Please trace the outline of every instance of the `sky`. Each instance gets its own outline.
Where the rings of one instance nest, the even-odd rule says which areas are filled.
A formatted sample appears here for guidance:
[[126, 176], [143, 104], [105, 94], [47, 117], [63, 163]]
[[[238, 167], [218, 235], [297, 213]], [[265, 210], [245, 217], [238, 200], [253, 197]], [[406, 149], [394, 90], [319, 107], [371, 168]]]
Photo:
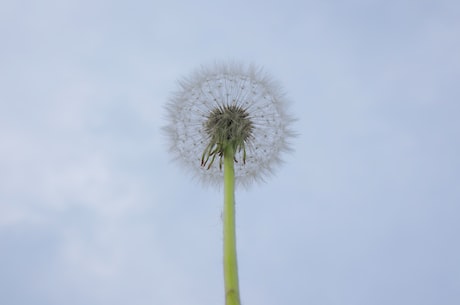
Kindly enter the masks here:
[[221, 60], [235, 60], [260, 65], [282, 84], [297, 120], [293, 127], [298, 136], [292, 143], [294, 151], [283, 156], [285, 163], [270, 180], [236, 192], [238, 258], [242, 304], [299, 304], [334, 305], [460, 304], [460, 56], [460, 1], [355, 0], [351, 1], [178, 1], [85, 1], [4, 1], [0, 4], [0, 305], [96, 305], [103, 304], [208, 305], [223, 304], [222, 243], [222, 190], [204, 187], [192, 179], [180, 165], [173, 162], [160, 127], [167, 124], [164, 107], [180, 79], [202, 65]]

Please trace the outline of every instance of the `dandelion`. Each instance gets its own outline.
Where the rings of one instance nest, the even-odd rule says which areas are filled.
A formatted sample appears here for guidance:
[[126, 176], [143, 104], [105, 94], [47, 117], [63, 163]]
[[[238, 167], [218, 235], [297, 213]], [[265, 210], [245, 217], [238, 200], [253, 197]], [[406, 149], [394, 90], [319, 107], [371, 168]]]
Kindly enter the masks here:
[[237, 269], [234, 206], [234, 192], [235, 184], [247, 187], [258, 181], [264, 181], [281, 162], [281, 154], [290, 150], [289, 142], [295, 134], [290, 130], [293, 119], [287, 112], [287, 102], [278, 84], [259, 68], [233, 63], [224, 63], [207, 68], [203, 67], [188, 78], [181, 81], [178, 89], [172, 96], [167, 106], [169, 123], [164, 129], [170, 141], [170, 150], [175, 158], [182, 163], [196, 176], [207, 185], [224, 185], [224, 208], [223, 212], [224, 232], [224, 272], [226, 305], [240, 304]]

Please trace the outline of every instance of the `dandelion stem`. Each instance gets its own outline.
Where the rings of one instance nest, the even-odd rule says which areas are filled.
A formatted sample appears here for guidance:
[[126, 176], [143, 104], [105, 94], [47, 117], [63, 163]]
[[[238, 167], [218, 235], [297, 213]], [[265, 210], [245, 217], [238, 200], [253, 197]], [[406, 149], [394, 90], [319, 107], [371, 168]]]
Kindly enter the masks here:
[[226, 145], [224, 153], [224, 204], [223, 215], [224, 237], [223, 261], [224, 265], [225, 298], [225, 305], [240, 305], [239, 287], [238, 280], [238, 273], [236, 249], [235, 216], [235, 211], [234, 188], [235, 183], [234, 166], [234, 148], [230, 145]]

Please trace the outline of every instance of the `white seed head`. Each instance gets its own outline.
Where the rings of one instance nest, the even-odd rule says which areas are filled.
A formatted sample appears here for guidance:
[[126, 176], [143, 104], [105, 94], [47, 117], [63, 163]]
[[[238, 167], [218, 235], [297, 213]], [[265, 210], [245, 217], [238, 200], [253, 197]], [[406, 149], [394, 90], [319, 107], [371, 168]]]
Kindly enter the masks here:
[[189, 77], [179, 82], [179, 87], [171, 97], [167, 105], [168, 125], [163, 128], [170, 142], [170, 150], [176, 160], [181, 162], [206, 184], [223, 184], [223, 173], [222, 166], [223, 147], [228, 144], [232, 145], [235, 152], [235, 179], [237, 185], [249, 186], [256, 181], [260, 181], [272, 174], [275, 167], [281, 163], [281, 153], [290, 150], [289, 141], [295, 136], [290, 127], [294, 119], [287, 113], [287, 102], [278, 84], [259, 68], [232, 63], [225, 63], [201, 68]]

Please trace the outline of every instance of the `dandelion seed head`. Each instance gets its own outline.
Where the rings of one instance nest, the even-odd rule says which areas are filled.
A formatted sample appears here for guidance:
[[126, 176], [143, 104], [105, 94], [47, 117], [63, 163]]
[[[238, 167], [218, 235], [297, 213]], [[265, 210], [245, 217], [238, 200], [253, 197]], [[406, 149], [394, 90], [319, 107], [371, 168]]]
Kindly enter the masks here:
[[206, 67], [202, 67], [189, 77], [179, 82], [178, 88], [172, 95], [166, 107], [169, 124], [164, 127], [170, 146], [170, 151], [176, 160], [180, 162], [205, 184], [219, 185], [223, 183], [223, 171], [221, 167], [222, 147], [223, 143], [231, 143], [235, 152], [235, 174], [236, 184], [248, 187], [255, 182], [264, 181], [281, 162], [282, 153], [290, 150], [289, 142], [294, 135], [291, 129], [293, 119], [287, 112], [288, 103], [278, 84], [259, 68], [233, 63], [224, 63]]

